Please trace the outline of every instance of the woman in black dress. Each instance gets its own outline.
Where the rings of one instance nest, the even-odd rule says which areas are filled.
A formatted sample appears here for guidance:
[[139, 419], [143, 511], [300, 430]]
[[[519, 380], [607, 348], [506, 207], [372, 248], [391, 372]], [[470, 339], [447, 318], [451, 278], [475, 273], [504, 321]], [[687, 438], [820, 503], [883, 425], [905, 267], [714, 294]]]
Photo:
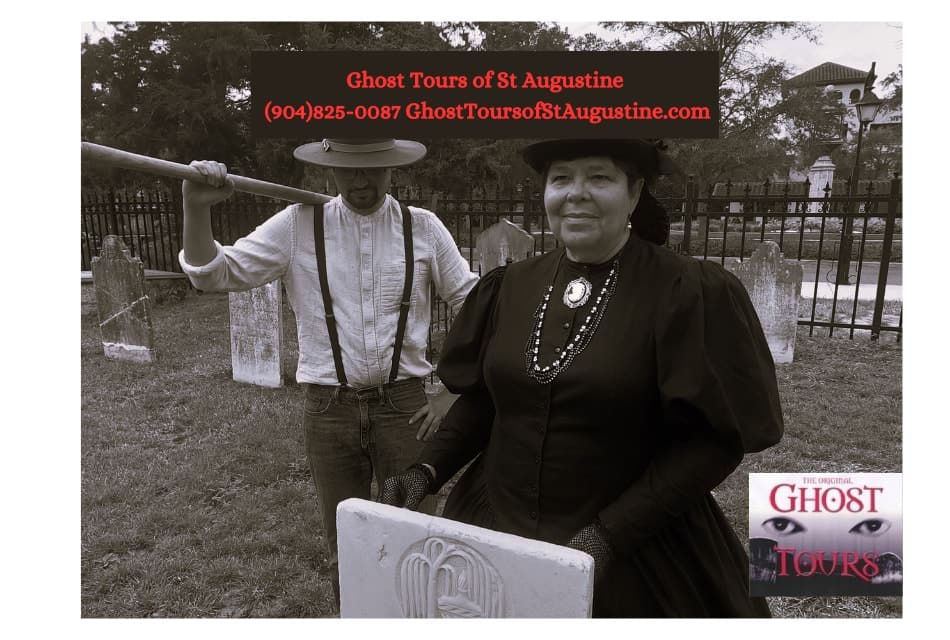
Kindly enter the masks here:
[[676, 255], [663, 247], [668, 229], [666, 215], [647, 188], [665, 168], [665, 157], [654, 144], [636, 140], [553, 140], [528, 146], [524, 159], [543, 176], [545, 211], [560, 247], [550, 253], [493, 270], [470, 293], [447, 338], [437, 371], [446, 388], [461, 395], [414, 467], [384, 483], [384, 502], [412, 507], [481, 453], [451, 495], [444, 516], [502, 531], [581, 549], [595, 558], [595, 617], [741, 617], [770, 615], [764, 600], [748, 597], [748, 565], [745, 552], [710, 492], [736, 468], [744, 455], [776, 444], [784, 430], [773, 363], [754, 309], [742, 284], [717, 264]]

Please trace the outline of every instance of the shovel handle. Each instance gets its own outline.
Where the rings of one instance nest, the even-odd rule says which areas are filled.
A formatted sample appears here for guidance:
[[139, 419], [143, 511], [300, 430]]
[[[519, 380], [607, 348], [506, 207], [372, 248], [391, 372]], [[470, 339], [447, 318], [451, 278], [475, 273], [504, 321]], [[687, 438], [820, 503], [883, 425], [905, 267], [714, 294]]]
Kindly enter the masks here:
[[[208, 179], [196, 169], [190, 166], [147, 156], [132, 153], [106, 146], [82, 141], [82, 160], [115, 167], [133, 170], [173, 178], [208, 183]], [[251, 178], [229, 174], [237, 191], [265, 196], [288, 201], [309, 204], [317, 204], [329, 202], [332, 198], [327, 195]]]

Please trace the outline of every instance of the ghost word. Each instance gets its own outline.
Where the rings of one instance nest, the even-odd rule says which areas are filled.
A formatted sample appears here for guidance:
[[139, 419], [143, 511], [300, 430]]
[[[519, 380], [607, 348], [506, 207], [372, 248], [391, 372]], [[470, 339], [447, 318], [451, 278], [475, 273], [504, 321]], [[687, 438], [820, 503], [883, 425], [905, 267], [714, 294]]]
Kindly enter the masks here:
[[876, 500], [883, 491], [883, 487], [856, 486], [847, 488], [812, 486], [798, 486], [787, 482], [774, 486], [769, 495], [770, 503], [773, 509], [781, 513], [796, 512], [826, 512], [835, 513], [843, 511], [854, 513], [863, 511], [877, 512]]

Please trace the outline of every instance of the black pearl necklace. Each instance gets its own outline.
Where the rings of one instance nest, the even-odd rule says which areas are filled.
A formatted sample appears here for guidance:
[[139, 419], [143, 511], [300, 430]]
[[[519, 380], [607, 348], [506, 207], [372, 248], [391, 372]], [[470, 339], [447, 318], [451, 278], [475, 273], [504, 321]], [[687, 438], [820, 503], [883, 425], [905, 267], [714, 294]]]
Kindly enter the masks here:
[[[535, 318], [526, 347], [525, 362], [527, 375], [542, 384], [549, 384], [564, 370], [568, 368], [573, 361], [588, 345], [602, 319], [611, 296], [615, 290], [619, 271], [619, 260], [615, 259], [605, 282], [577, 333], [549, 365], [539, 364], [539, 357], [542, 331], [547, 308], [554, 286], [553, 282], [547, 289], [534, 314]], [[557, 269], [555, 269], [555, 280], [557, 275]]]

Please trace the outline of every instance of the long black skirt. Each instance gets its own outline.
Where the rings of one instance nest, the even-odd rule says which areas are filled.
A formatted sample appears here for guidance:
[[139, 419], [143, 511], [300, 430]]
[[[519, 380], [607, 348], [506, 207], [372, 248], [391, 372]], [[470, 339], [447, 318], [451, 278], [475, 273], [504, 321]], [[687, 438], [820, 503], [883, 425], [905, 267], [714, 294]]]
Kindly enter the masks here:
[[[619, 555], [611, 565], [604, 579], [594, 586], [593, 616], [607, 618], [660, 617], [771, 617], [766, 599], [748, 596], [748, 556], [712, 495], [708, 494], [693, 508], [689, 509], [672, 524], [630, 552]], [[443, 513], [443, 517], [495, 530], [495, 520], [486, 494], [483, 476], [483, 461], [481, 455], [463, 473], [447, 498]]]

